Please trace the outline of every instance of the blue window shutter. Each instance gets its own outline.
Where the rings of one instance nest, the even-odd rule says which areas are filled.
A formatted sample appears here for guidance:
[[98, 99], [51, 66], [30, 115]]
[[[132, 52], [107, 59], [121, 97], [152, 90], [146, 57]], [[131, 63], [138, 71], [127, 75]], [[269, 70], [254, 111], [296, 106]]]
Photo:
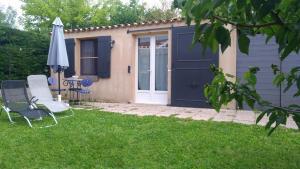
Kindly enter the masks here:
[[64, 72], [64, 76], [65, 78], [72, 77], [74, 74], [75, 76], [75, 40], [73, 39], [65, 39], [67, 53], [68, 55], [69, 66]]
[[110, 78], [111, 70], [111, 36], [101, 36], [97, 38], [97, 50], [98, 62], [97, 71], [98, 77], [103, 78]]

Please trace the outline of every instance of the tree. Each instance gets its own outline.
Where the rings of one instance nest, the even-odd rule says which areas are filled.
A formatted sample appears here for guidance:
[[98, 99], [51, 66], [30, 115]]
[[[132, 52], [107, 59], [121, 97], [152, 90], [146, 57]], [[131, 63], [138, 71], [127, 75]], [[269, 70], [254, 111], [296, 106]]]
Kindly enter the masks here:
[[[94, 5], [88, 0], [51, 0], [47, 1], [41, 0], [21, 0], [25, 3], [22, 8], [24, 12], [25, 20], [24, 25], [26, 30], [36, 30], [45, 31], [49, 32], [51, 30], [53, 21], [58, 15], [63, 20], [65, 28], [69, 28], [84, 27], [91, 26], [97, 24], [106, 24], [107, 19], [105, 15], [99, 14], [98, 4]], [[97, 19], [93, 18], [97, 16]]]
[[[238, 34], [238, 45], [241, 52], [248, 54], [250, 41], [249, 36], [254, 36], [258, 34], [263, 34], [266, 38], [266, 44], [271, 38], [275, 38], [276, 42], [279, 46], [280, 59], [283, 60], [292, 52], [298, 53], [300, 48], [300, 0], [175, 0], [173, 4], [182, 9], [183, 14], [186, 18], [186, 23], [191, 24], [194, 20], [195, 28], [194, 43], [200, 42], [204, 47], [208, 47], [215, 51], [221, 46], [222, 53], [231, 45], [230, 30], [226, 29], [227, 24], [233, 25]], [[234, 76], [225, 74], [219, 67], [211, 66], [215, 76], [211, 84], [207, 85], [204, 92], [209, 101], [214, 108], [219, 111], [222, 105], [225, 105], [235, 100], [241, 109], [244, 103], [253, 109], [255, 104], [259, 105], [263, 108], [257, 119], [257, 123], [265, 116], [269, 116], [269, 120], [266, 126], [270, 134], [281, 124], [286, 124], [287, 119], [290, 115], [300, 129], [300, 105], [290, 105], [285, 107], [273, 105], [262, 98], [256, 91], [256, 74], [259, 68], [251, 68], [244, 75], [244, 80], [237, 79], [234, 83], [229, 79]], [[285, 91], [289, 90], [290, 86], [296, 85], [298, 90], [293, 97], [298, 97], [300, 94], [300, 66], [292, 68], [289, 73], [285, 73], [281, 72], [278, 65], [270, 65], [274, 72], [274, 77], [273, 84], [278, 87], [283, 84], [287, 84]], [[205, 23], [202, 21], [210, 21]]]
[[138, 4], [138, 0], [130, 0], [129, 6], [125, 4], [118, 0], [103, 0], [99, 1], [81, 0], [51, 0], [47, 1], [41, 0], [21, 0], [26, 4], [22, 7], [25, 13], [25, 28], [29, 30], [43, 30], [50, 31], [51, 26], [53, 21], [57, 16], [61, 17], [61, 18], [64, 23], [65, 28], [71, 28], [86, 27], [100, 25], [110, 25], [124, 23], [128, 23], [137, 22], [141, 20], [142, 16], [144, 16], [144, 9], [143, 5]]
[[12, 9], [13, 8], [9, 6], [5, 11], [5, 12], [1, 10], [0, 11], [0, 24], [1, 26], [12, 27], [10, 28], [15, 27], [16, 17], [17, 13], [16, 11]]
[[151, 21], [161, 19], [170, 19], [175, 17], [178, 16], [178, 15], [174, 8], [165, 0], [160, 0], [160, 7], [144, 8], [148, 5], [146, 3], [140, 4], [138, 0], [130, 0], [129, 5], [125, 4], [120, 1], [110, 1], [110, 7], [113, 9], [109, 11], [111, 24], [130, 23], [147, 21]]
[[156, 6], [151, 8], [146, 11], [144, 20], [152, 20], [163, 19], [165, 20], [177, 17], [179, 15], [175, 8], [166, 0], [160, 0], [160, 7], [156, 7]]
[[141, 22], [143, 19], [144, 14], [145, 16], [145, 10], [144, 5], [140, 5], [138, 2], [138, 0], [130, 0], [129, 4], [128, 5], [124, 4], [120, 1], [112, 1], [115, 3], [111, 3], [110, 8], [111, 9], [109, 12], [110, 24], [114, 25], [115, 24], [132, 23], [137, 22]]
[[49, 44], [50, 39], [48, 35], [40, 34], [32, 32], [22, 31], [4, 26], [0, 26], [0, 61], [1, 59], [0, 66], [0, 80], [15, 79], [26, 79], [27, 76], [31, 74], [49, 74], [49, 70], [46, 64]]
[[17, 13], [10, 5], [6, 10], [5, 15], [6, 13], [6, 18], [5, 20], [8, 25], [10, 25], [10, 27], [15, 27]]
[[111, 25], [118, 24], [139, 22], [147, 20], [157, 20], [157, 18], [165, 19], [169, 19], [174, 17], [176, 13], [173, 9], [169, 8], [165, 0], [162, 0], [163, 9], [157, 8], [145, 9], [146, 4], [140, 4], [138, 0], [130, 0], [128, 4], [124, 3], [120, 0], [97, 0], [99, 1], [91, 0], [47, 0], [49, 1], [41, 0], [21, 0], [25, 3], [22, 8], [24, 12], [24, 25], [26, 30], [37, 30], [48, 33], [51, 29], [53, 20], [58, 16], [61, 17], [62, 20], [66, 29], [71, 28], [85, 27], [101, 25]]
[[0, 12], [0, 24], [3, 25], [5, 24], [5, 20], [6, 18], [5, 14], [1, 11]]

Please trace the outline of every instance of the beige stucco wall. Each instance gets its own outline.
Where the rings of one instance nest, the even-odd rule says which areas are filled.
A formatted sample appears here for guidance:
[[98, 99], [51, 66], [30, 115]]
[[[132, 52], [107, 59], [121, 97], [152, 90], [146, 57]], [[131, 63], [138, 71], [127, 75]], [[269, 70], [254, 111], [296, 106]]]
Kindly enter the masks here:
[[[113, 102], [135, 102], [136, 84], [136, 67], [135, 63], [136, 59], [136, 37], [140, 35], [144, 35], [169, 34], [168, 73], [168, 98], [169, 104], [171, 99], [171, 63], [172, 49], [171, 51], [172, 34], [171, 29], [154, 30], [150, 31], [148, 29], [164, 28], [173, 26], [176, 27], [185, 25], [185, 23], [181, 21], [181, 22], [170, 23], [149, 25], [132, 27], [109, 29], [104, 30], [83, 32], [67, 33], [65, 34], [65, 38], [75, 38], [75, 67], [76, 75], [80, 77], [80, 39], [94, 38], [98, 36], [110, 36], [115, 42], [111, 55], [111, 77], [107, 79], [100, 79], [91, 87], [92, 91], [92, 99]], [[236, 75], [236, 57], [235, 30], [231, 32], [232, 39], [232, 45], [225, 52], [220, 54], [219, 66], [223, 68], [224, 72]], [[141, 30], [144, 29], [146, 30], [133, 33], [127, 33], [128, 30]], [[130, 75], [127, 71], [128, 66], [132, 66]]]
[[[219, 67], [223, 69], [223, 71], [227, 73], [235, 76], [236, 74], [236, 38], [236, 29], [235, 29], [230, 25], [226, 27], [231, 31], [231, 46], [224, 51], [224, 53], [221, 52], [221, 48], [219, 51], [219, 56], [220, 54], [219, 61]], [[234, 80], [236, 79], [231, 79]]]
[[93, 38], [100, 36], [111, 36], [112, 40], [115, 40], [115, 44], [111, 51], [111, 77], [107, 79], [98, 79], [91, 88], [93, 92], [92, 93], [92, 98], [98, 100], [112, 101], [123, 102], [128, 102], [132, 101], [132, 77], [133, 72], [130, 74], [127, 73], [127, 66], [134, 66], [134, 39], [131, 34], [127, 34], [125, 29], [115, 29], [113, 30], [108, 30], [89, 32], [84, 32], [72, 34], [66, 34], [64, 38], [75, 38], [75, 71], [77, 76], [80, 76], [80, 39]]
[[[237, 33], [235, 28], [228, 24], [227, 29], [229, 29], [231, 33], [231, 46], [224, 51], [224, 53], [221, 52], [221, 48], [219, 51], [219, 67], [223, 69], [224, 73], [230, 74], [231, 75], [236, 76], [236, 62], [237, 50], [236, 46], [237, 40]], [[236, 102], [232, 102], [226, 106], [225, 106], [222, 108], [235, 109], [236, 107]], [[232, 77], [231, 81], [235, 81], [236, 80], [235, 78], [233, 79]]]
[[[111, 77], [107, 79], [98, 79], [91, 88], [92, 90], [92, 94], [91, 98], [98, 100], [106, 101], [111, 102], [135, 102], [135, 91], [136, 87], [135, 78], [136, 69], [135, 65], [136, 53], [136, 37], [143, 35], [169, 34], [169, 45], [171, 41], [170, 37], [171, 33], [170, 29], [155, 30], [149, 31], [147, 29], [165, 28], [173, 26], [181, 26], [186, 25], [182, 22], [175, 22], [177, 23], [160, 24], [122, 28], [110, 29], [95, 31], [86, 32], [66, 33], [65, 36], [66, 39], [71, 38], [75, 38], [75, 71], [77, 76], [80, 76], [80, 40], [85, 39], [94, 38], [100, 36], [110, 36], [115, 42], [114, 46], [111, 52]], [[171, 48], [169, 48], [169, 62], [168, 69], [171, 70]], [[142, 30], [145, 29], [146, 31], [142, 31], [130, 33], [127, 33], [128, 30]], [[131, 72], [130, 74], [127, 72], [128, 66], [131, 66]], [[169, 80], [171, 75], [169, 71]], [[169, 100], [170, 98], [170, 91], [169, 89]], [[169, 85], [170, 88], [170, 82]]]

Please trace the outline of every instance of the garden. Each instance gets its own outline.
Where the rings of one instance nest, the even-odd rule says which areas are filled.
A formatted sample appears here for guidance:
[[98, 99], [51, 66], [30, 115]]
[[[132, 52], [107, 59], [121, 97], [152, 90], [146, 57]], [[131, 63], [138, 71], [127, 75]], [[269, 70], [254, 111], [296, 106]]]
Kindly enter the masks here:
[[9, 124], [3, 111], [0, 117], [0, 148], [1, 168], [214, 168], [227, 169], [238, 168], [242, 169], [246, 168], [257, 169], [261, 168], [278, 169], [286, 168], [293, 169], [299, 168], [299, 163], [300, 136], [296, 130], [280, 128], [271, 136], [267, 136], [264, 127], [252, 125], [245, 125], [222, 122], [184, 120], [172, 117], [154, 117], [150, 116], [142, 117], [131, 115], [122, 115], [95, 109], [81, 109], [75, 111], [75, 117], [58, 119], [59, 124], [55, 127], [40, 129], [32, 129], [27, 126], [25, 121], [20, 119], [14, 124]]

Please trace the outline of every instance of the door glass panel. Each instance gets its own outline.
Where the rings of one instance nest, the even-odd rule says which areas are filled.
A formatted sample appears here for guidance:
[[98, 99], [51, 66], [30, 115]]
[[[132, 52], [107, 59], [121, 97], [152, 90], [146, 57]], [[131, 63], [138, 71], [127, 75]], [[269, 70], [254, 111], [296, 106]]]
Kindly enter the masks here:
[[150, 37], [140, 37], [142, 38], [138, 38], [138, 90], [150, 90]]
[[168, 56], [168, 36], [166, 35], [162, 35], [164, 36], [156, 36], [155, 55], [155, 90], [158, 91], [167, 91], [167, 74]]

